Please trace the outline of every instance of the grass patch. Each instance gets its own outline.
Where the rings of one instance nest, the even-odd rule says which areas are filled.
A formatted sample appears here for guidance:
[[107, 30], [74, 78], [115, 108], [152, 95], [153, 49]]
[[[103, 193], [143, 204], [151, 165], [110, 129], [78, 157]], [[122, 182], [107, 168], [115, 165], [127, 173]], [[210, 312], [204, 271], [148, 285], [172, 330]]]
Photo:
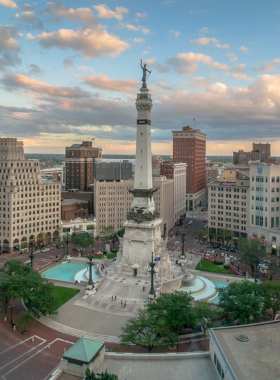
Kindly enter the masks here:
[[117, 253], [110, 253], [112, 254], [100, 255], [95, 255], [94, 258], [99, 259], [101, 259], [106, 256], [108, 259], [109, 260], [114, 258], [117, 257]]
[[79, 289], [75, 289], [63, 287], [55, 286], [52, 293], [53, 293], [54, 296], [57, 297], [58, 301], [58, 307], [60, 307], [69, 300], [73, 297], [78, 293], [81, 291]]
[[210, 272], [221, 273], [225, 274], [232, 275], [232, 273], [226, 269], [220, 267], [212, 263], [202, 260], [197, 264], [197, 265], [195, 269], [198, 270]]

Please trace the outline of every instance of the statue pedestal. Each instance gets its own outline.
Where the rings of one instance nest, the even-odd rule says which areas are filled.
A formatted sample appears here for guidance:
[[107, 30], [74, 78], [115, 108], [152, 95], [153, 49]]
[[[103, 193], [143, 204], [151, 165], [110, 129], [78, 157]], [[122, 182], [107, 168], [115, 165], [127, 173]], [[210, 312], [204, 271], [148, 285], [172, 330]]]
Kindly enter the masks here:
[[111, 251], [110, 244], [105, 243], [107, 244], [105, 244], [105, 249], [107, 252], [108, 253], [112, 252]]
[[161, 275], [166, 276], [170, 271], [171, 265], [166, 247], [166, 239], [162, 239], [160, 226], [162, 222], [160, 218], [155, 220], [138, 223], [134, 221], [129, 220], [124, 223], [125, 231], [122, 246], [118, 253], [117, 259], [115, 263], [115, 269], [117, 273], [127, 275], [145, 277], [149, 277], [149, 263], [151, 260], [151, 253], [154, 252], [154, 258], [159, 260], [155, 260], [156, 266], [155, 268], [156, 272], [154, 279]]

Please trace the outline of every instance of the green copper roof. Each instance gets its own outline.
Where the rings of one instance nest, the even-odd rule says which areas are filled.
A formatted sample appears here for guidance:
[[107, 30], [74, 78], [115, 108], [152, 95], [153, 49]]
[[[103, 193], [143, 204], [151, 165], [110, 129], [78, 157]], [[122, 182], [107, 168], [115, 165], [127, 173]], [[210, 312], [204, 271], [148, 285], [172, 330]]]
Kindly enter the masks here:
[[65, 358], [73, 359], [88, 363], [104, 344], [104, 343], [100, 342], [90, 339], [82, 337], [62, 356]]

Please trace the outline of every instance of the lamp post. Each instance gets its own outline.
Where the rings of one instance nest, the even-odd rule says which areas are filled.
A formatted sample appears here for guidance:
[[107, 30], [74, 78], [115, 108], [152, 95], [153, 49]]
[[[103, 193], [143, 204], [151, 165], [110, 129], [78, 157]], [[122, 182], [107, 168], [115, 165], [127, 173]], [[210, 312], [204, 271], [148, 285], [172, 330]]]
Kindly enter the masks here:
[[65, 239], [66, 247], [66, 251], [65, 255], [68, 256], [69, 254], [68, 246], [69, 242], [69, 233], [67, 233], [67, 238]]
[[31, 264], [32, 269], [33, 267], [33, 260], [35, 256], [33, 252], [33, 245], [32, 242], [30, 246], [31, 252], [29, 256]]
[[94, 267], [94, 263], [92, 261], [94, 257], [91, 253], [90, 255], [87, 256], [87, 260], [86, 264], [88, 265], [89, 269], [89, 278], [88, 285], [92, 285], [94, 288], [92, 277], [92, 267]]
[[254, 278], [255, 276], [255, 282], [256, 284], [259, 279], [259, 266], [261, 259], [260, 261], [260, 257], [257, 256], [254, 261], [256, 266], [255, 274]]
[[185, 238], [186, 234], [182, 232], [181, 234], [182, 238], [181, 240], [182, 242], [182, 250], [180, 258], [182, 259], [186, 259], [186, 256], [184, 250], [184, 246]]
[[14, 306], [14, 304], [10, 305], [9, 304], [9, 308], [11, 312], [11, 324], [13, 327], [12, 313]]
[[149, 294], [149, 298], [153, 299], [155, 298], [155, 294], [154, 285], [153, 277], [155, 273], [155, 272], [154, 268], [156, 264], [154, 262], [153, 253], [152, 251], [151, 262], [149, 263], [151, 268], [149, 271], [149, 272], [151, 275], [151, 288]]

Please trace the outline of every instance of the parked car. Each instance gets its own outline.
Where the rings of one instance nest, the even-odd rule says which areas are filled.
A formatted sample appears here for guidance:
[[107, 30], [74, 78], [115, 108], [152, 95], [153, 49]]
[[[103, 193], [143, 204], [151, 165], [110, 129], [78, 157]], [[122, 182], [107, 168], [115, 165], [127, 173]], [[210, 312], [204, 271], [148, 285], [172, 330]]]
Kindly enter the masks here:
[[269, 263], [270, 265], [271, 261], [269, 259], [265, 259], [263, 260], [265, 263]]
[[180, 232], [178, 230], [175, 234], [175, 236], [179, 236], [180, 234]]
[[228, 247], [220, 246], [220, 250], [227, 251], [229, 251], [229, 248]]
[[203, 219], [202, 222], [206, 222], [206, 219]]
[[64, 245], [58, 245], [60, 246], [56, 246], [56, 248], [60, 249], [64, 248]]

